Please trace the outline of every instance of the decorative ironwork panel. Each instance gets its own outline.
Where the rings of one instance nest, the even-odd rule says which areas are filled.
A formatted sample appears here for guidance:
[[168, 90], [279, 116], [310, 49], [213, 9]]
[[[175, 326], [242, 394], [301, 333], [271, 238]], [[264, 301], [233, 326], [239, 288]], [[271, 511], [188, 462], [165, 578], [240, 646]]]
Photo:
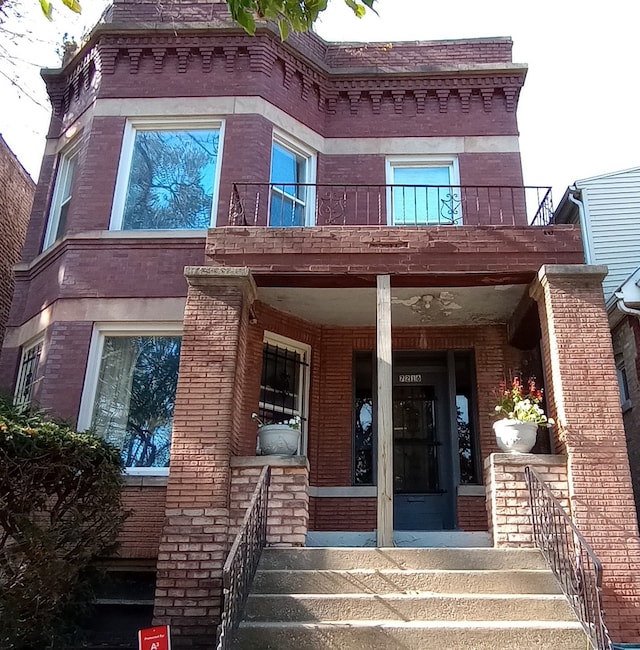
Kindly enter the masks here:
[[328, 184], [279, 183], [233, 183], [227, 222], [231, 225], [284, 227], [381, 225], [412, 227], [483, 225], [545, 226], [551, 223], [553, 215], [551, 189], [547, 187], [501, 186], [407, 185]]

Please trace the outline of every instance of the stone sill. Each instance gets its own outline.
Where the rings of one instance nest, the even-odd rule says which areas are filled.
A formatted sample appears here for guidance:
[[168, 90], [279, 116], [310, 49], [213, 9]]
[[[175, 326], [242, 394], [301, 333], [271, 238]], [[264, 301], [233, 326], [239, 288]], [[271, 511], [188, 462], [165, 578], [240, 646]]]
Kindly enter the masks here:
[[273, 455], [269, 456], [234, 456], [230, 458], [230, 467], [262, 467], [266, 466], [289, 467], [301, 467], [309, 469], [309, 463], [306, 456], [290, 456]]
[[534, 466], [548, 466], [552, 465], [559, 466], [566, 466], [567, 457], [563, 455], [537, 454], [524, 453], [492, 453], [484, 460], [484, 469], [488, 468], [494, 465], [511, 465], [524, 466], [529, 465]]

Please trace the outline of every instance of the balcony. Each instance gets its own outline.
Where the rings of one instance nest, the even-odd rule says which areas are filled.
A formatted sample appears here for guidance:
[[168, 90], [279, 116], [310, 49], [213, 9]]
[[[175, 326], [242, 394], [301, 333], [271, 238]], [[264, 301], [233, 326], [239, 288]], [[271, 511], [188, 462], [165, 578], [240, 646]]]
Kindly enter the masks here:
[[331, 226], [545, 226], [550, 223], [553, 213], [551, 188], [527, 186], [447, 186], [316, 184], [235, 183], [231, 192], [228, 224], [234, 226], [261, 226], [284, 227]]

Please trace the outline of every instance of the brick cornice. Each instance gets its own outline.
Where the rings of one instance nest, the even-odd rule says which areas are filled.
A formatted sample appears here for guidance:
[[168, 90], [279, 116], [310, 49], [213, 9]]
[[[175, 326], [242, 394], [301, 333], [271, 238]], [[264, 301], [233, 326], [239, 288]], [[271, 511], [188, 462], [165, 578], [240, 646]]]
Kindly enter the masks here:
[[[123, 31], [107, 25], [100, 28], [71, 64], [59, 71], [48, 70], [44, 73], [56, 115], [65, 114], [72, 96], [79, 97], [89, 86], [97, 69], [102, 75], [124, 74], [128, 75], [197, 72], [212, 73], [216, 59], [223, 62], [225, 73], [236, 75], [247, 69], [271, 78], [288, 90], [294, 76], [299, 75], [301, 96], [305, 99], [315, 90], [320, 111], [334, 113], [338, 101], [348, 102], [351, 114], [357, 114], [364, 104], [368, 103], [374, 113], [378, 113], [382, 99], [393, 103], [395, 112], [403, 113], [407, 104], [413, 104], [415, 113], [423, 113], [426, 100], [437, 102], [439, 112], [444, 113], [448, 111], [452, 101], [459, 103], [464, 112], [469, 112], [473, 96], [486, 113], [495, 110], [495, 98], [499, 96], [507, 112], [515, 112], [520, 90], [524, 82], [526, 68], [514, 63], [469, 63], [400, 65], [396, 62], [387, 66], [333, 67], [297, 49], [289, 43], [283, 43], [268, 30], [264, 29], [253, 38], [232, 30], [198, 30], [180, 33], [155, 30], [151, 32]], [[150, 59], [154, 63], [141, 70], [141, 61]]]

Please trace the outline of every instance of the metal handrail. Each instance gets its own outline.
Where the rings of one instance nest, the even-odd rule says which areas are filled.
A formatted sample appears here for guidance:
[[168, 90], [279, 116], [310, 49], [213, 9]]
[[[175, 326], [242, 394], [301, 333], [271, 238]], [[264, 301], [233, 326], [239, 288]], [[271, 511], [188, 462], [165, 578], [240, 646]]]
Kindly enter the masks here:
[[525, 478], [529, 494], [534, 541], [559, 582], [562, 589], [588, 637], [591, 647], [595, 650], [612, 650], [612, 644], [604, 621], [601, 601], [602, 583], [602, 566], [591, 547], [578, 530], [560, 502], [553, 494], [548, 486], [533, 468], [528, 465], [525, 469]]
[[248, 506], [240, 529], [236, 536], [223, 569], [223, 606], [220, 623], [218, 627], [216, 650], [230, 650], [234, 646], [236, 632], [240, 623], [247, 598], [260, 558], [262, 550], [266, 544], [267, 522], [268, 490], [271, 476], [270, 467], [266, 466], [262, 470]]
[[229, 206], [228, 224], [234, 226], [381, 226], [387, 225], [399, 227], [482, 225], [515, 226], [545, 226], [550, 223], [553, 213], [551, 188], [538, 186], [444, 185], [364, 184], [254, 183], [237, 182], [232, 185]]

